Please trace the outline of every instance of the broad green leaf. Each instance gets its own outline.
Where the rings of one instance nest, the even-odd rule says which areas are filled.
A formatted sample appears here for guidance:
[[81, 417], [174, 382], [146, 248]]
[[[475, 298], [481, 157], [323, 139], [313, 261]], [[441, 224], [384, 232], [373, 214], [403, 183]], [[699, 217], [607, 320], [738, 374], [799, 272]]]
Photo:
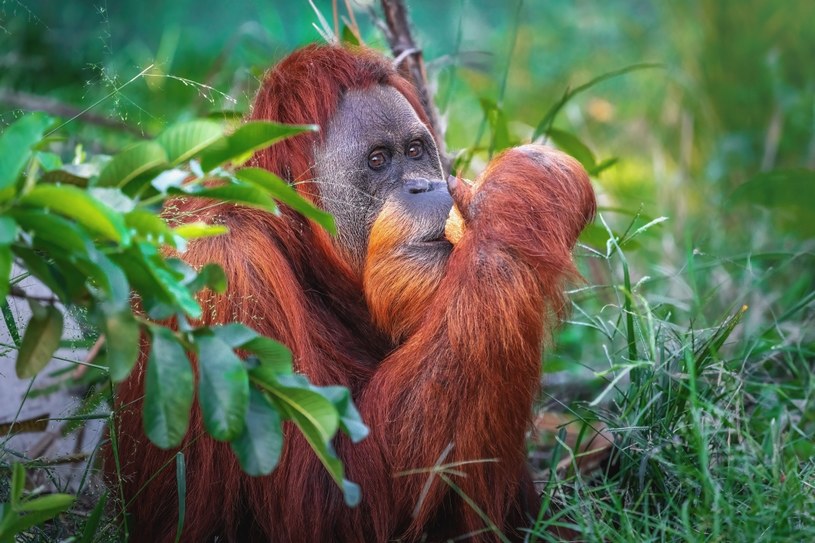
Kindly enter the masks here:
[[171, 194], [181, 194], [203, 198], [208, 198], [223, 201], [233, 202], [257, 208], [274, 213], [278, 212], [277, 206], [273, 199], [263, 190], [251, 185], [224, 184], [224, 185], [208, 188], [200, 188], [196, 186], [194, 190], [174, 189], [167, 190]]
[[163, 148], [170, 163], [174, 165], [184, 162], [201, 152], [223, 136], [223, 128], [219, 123], [205, 120], [195, 120], [171, 126], [160, 135], [156, 140]]
[[34, 156], [44, 172], [61, 169], [64, 165], [59, 154], [42, 151], [34, 152]]
[[[148, 243], [138, 243], [137, 246], [140, 263], [143, 268], [147, 270], [151, 277], [152, 281], [158, 284], [165, 295], [168, 302], [177, 307], [192, 318], [199, 318], [202, 313], [201, 307], [184, 284], [184, 275], [171, 268], [171, 262], [162, 258], [159, 254], [156, 246]], [[143, 288], [150, 289], [150, 281], [141, 283]], [[129, 274], [135, 270], [128, 269]], [[149, 293], [154, 296], [160, 293]]]
[[269, 378], [271, 383], [276, 380], [276, 376], [292, 374], [293, 369], [291, 352], [286, 346], [279, 342], [262, 336], [259, 336], [243, 344], [241, 348], [255, 355], [260, 360], [260, 365], [252, 370], [252, 375], [259, 378], [265, 382]]
[[216, 337], [228, 345], [232, 349], [238, 348], [259, 336], [257, 332], [250, 328], [240, 323], [229, 323], [229, 324], [213, 326], [211, 330]]
[[263, 393], [253, 387], [250, 388], [249, 407], [246, 417], [246, 425], [241, 435], [231, 443], [231, 447], [238, 459], [243, 470], [250, 475], [257, 476], [269, 474], [276, 466], [279, 460], [283, 443], [283, 436], [280, 418], [276, 410]]
[[322, 395], [332, 403], [338, 411], [340, 418], [340, 428], [351, 438], [352, 442], [357, 443], [369, 435], [369, 428], [364, 423], [352, 400], [350, 392], [347, 388], [340, 386], [331, 386], [319, 387], [312, 385], [313, 389]]
[[574, 134], [554, 128], [550, 128], [546, 134], [561, 150], [570, 155], [579, 161], [587, 171], [591, 172], [597, 166], [595, 157], [591, 150], [578, 138]]
[[[335, 408], [331, 402], [318, 393], [306, 388], [300, 388], [297, 379], [292, 379], [291, 384], [296, 386], [261, 386], [266, 390], [285, 419], [289, 419], [296, 425], [337, 484], [344, 492], [346, 503], [352, 504], [358, 497], [354, 492], [354, 486], [352, 482], [346, 489], [343, 465], [336, 455], [330, 442], [339, 427], [339, 417]], [[347, 488], [350, 492], [346, 493]]]
[[127, 229], [121, 216], [80, 189], [72, 186], [39, 185], [20, 199], [22, 205], [42, 207], [58, 213], [74, 220], [88, 229], [123, 245], [128, 245], [130, 241]]
[[255, 151], [269, 146], [283, 139], [308, 131], [314, 131], [318, 129], [315, 125], [285, 125], [268, 121], [252, 121], [242, 125], [231, 134], [215, 142], [201, 157], [201, 166], [204, 171], [209, 171], [218, 166], [229, 162], [233, 162], [248, 156]]
[[69, 298], [62, 275], [54, 265], [44, 258], [42, 254], [26, 247], [16, 246], [13, 251], [14, 255], [22, 261], [26, 270], [44, 284], [57, 296], [63, 299]]
[[28, 161], [31, 155], [31, 148], [44, 137], [46, 129], [52, 124], [53, 119], [42, 113], [37, 112], [24, 116], [6, 128], [0, 135], [0, 201], [5, 200], [14, 193], [6, 190], [14, 186], [21, 171]]
[[86, 244], [91, 242], [86, 233], [73, 222], [45, 211], [37, 210], [15, 209], [11, 211], [14, 217], [23, 229], [35, 238], [42, 238], [53, 244], [63, 248], [66, 252], [83, 254], [87, 251]]
[[143, 412], [145, 432], [151, 441], [159, 447], [166, 449], [179, 445], [187, 430], [194, 393], [194, 381], [193, 372], [184, 350], [179, 344], [171, 331], [163, 327], [153, 326], [151, 330], [152, 339], [146, 374], [144, 408]]
[[137, 143], [115, 155], [102, 170], [95, 184], [99, 187], [117, 187], [121, 188], [140, 176], [164, 168], [168, 166], [168, 158], [163, 147], [158, 143], [151, 141]]
[[138, 358], [140, 351], [140, 325], [128, 308], [106, 312], [103, 318], [103, 330], [105, 337], [106, 356], [111, 378], [114, 382], [121, 382], [128, 376]]
[[224, 271], [218, 264], [207, 264], [202, 268], [191, 282], [186, 283], [187, 288], [194, 293], [206, 287], [210, 288], [214, 292], [220, 294], [225, 293], [227, 286], [227, 279]]
[[0, 245], [9, 245], [15, 241], [18, 229], [17, 224], [13, 218], [8, 216], [0, 216]]
[[187, 240], [190, 240], [221, 235], [228, 233], [229, 231], [228, 226], [217, 224], [208, 224], [201, 221], [194, 222], [183, 224], [173, 229], [174, 233]]
[[198, 349], [199, 371], [199, 386], [198, 399], [202, 412], [206, 430], [217, 440], [230, 441], [239, 436], [243, 430], [249, 399], [249, 381], [247, 372], [242, 362], [228, 345], [214, 335], [202, 334], [196, 336], [195, 342]]
[[136, 209], [125, 214], [125, 223], [132, 233], [144, 238], [149, 241], [153, 241], [175, 247], [174, 232], [161, 217], [154, 213], [140, 209]]
[[268, 192], [272, 197], [322, 226], [331, 234], [336, 234], [335, 222], [332, 215], [318, 208], [311, 202], [303, 197], [293, 188], [279, 177], [268, 171], [260, 168], [244, 168], [235, 172], [236, 177], [242, 180], [253, 184]]
[[94, 247], [89, 247], [88, 254], [88, 261], [91, 265], [87, 270], [87, 274], [95, 281], [96, 285], [104, 291], [107, 297], [107, 302], [116, 310], [122, 311], [130, 309], [130, 286], [124, 270], [118, 266], [106, 255]]
[[53, 305], [42, 306], [37, 301], [28, 300], [32, 310], [32, 316], [25, 331], [17, 358], [16, 367], [17, 376], [22, 379], [34, 377], [48, 363], [59, 346], [63, 328], [63, 314]]
[[281, 386], [272, 391], [275, 399], [285, 406], [286, 413], [301, 426], [317, 441], [326, 444], [333, 438], [339, 427], [339, 417], [335, 407], [329, 400], [322, 395], [310, 389], [310, 385], [303, 386], [295, 379], [299, 376], [292, 375], [281, 377]]

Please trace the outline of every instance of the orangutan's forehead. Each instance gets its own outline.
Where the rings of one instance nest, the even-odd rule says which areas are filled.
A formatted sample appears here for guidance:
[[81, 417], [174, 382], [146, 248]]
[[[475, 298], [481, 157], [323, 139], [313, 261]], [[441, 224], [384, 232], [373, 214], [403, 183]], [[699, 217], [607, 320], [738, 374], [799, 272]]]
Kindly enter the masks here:
[[328, 128], [330, 137], [331, 133], [337, 131], [344, 133], [366, 134], [368, 140], [381, 138], [385, 139], [407, 133], [415, 133], [416, 137], [427, 130], [413, 108], [404, 96], [392, 87], [379, 85], [363, 90], [350, 90], [344, 96]]

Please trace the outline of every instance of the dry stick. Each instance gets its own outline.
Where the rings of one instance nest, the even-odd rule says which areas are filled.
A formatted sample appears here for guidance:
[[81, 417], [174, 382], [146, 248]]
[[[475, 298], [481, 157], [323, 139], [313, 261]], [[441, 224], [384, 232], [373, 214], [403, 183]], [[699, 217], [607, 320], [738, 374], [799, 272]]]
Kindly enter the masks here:
[[427, 83], [427, 77], [421, 49], [416, 44], [411, 34], [407, 13], [403, 0], [381, 0], [387, 28], [386, 36], [389, 42], [398, 69], [403, 76], [412, 81], [418, 92], [424, 110], [434, 132], [437, 136], [437, 141], [444, 171], [449, 173], [450, 167], [450, 160], [445, 150], [443, 135], [436, 110], [431, 98]]
[[13, 107], [29, 111], [42, 111], [56, 116], [69, 118], [80, 117], [84, 122], [133, 134], [141, 138], [146, 136], [138, 128], [120, 121], [85, 111], [72, 105], [53, 99], [22, 92], [13, 91], [6, 89], [0, 89], [0, 103], [5, 103]]

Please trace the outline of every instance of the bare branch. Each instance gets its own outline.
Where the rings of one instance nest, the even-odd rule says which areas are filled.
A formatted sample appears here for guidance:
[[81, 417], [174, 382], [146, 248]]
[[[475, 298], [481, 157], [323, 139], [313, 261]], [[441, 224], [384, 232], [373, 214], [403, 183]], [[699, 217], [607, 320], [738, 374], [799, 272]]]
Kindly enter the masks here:
[[416, 44], [412, 36], [405, 6], [403, 0], [382, 0], [381, 2], [388, 30], [385, 34], [395, 58], [397, 67], [401, 74], [413, 83], [417, 90], [424, 110], [437, 137], [440, 155], [445, 172], [449, 172], [450, 160], [445, 150], [443, 134], [437, 113], [428, 89], [427, 78], [422, 51]]
[[84, 122], [125, 132], [144, 138], [145, 134], [137, 128], [129, 124], [97, 114], [85, 111], [77, 107], [54, 99], [6, 89], [0, 89], [0, 102], [28, 111], [42, 111], [56, 116], [69, 118], [80, 117]]

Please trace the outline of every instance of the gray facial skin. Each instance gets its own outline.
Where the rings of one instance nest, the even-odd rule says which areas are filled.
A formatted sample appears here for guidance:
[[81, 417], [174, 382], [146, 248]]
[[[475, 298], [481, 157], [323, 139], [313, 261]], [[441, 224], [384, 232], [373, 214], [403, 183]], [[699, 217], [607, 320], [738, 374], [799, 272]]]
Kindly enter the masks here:
[[442, 173], [442, 167], [433, 137], [405, 98], [392, 87], [377, 86], [364, 91], [352, 90], [343, 97], [337, 112], [327, 127], [324, 143], [314, 150], [315, 176], [324, 208], [335, 216], [338, 233], [335, 241], [352, 266], [359, 271], [363, 267], [371, 226], [385, 205], [398, 207], [419, 242], [438, 239], [443, 235], [444, 223], [452, 203]]

